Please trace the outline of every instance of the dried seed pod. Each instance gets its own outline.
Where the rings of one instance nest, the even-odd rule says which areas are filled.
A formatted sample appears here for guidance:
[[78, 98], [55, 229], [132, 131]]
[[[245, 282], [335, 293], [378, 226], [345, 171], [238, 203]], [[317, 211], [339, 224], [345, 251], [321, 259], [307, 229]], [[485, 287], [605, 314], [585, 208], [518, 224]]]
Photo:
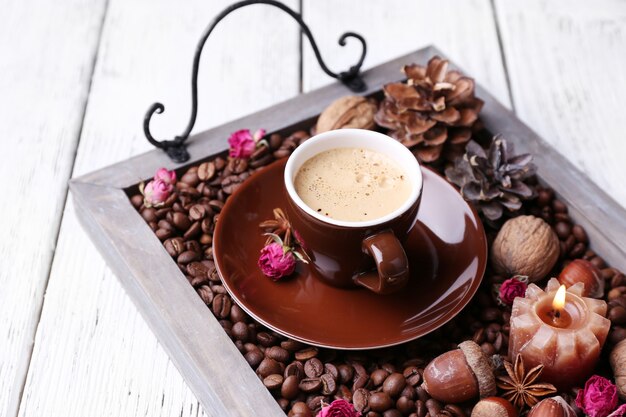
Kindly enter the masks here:
[[558, 259], [560, 251], [559, 239], [550, 226], [543, 220], [533, 216], [519, 216], [507, 221], [502, 227], [492, 245], [491, 252], [491, 260], [495, 271], [500, 274], [515, 275], [524, 275], [529, 277], [530, 282], [535, 282], [545, 277], [553, 267]]
[[560, 274], [558, 278], [559, 282], [569, 287], [579, 282], [584, 283], [584, 289], [582, 295], [586, 297], [602, 298], [604, 294], [604, 287], [605, 282], [599, 270], [591, 262], [581, 259], [575, 259], [566, 266]]
[[476, 343], [471, 341], [467, 341], [459, 344], [459, 349], [447, 352], [434, 359], [425, 369], [423, 375], [424, 382], [422, 386], [434, 399], [447, 403], [460, 403], [479, 396], [483, 398], [495, 395], [496, 391], [495, 378], [490, 360]]
[[499, 397], [488, 397], [479, 401], [474, 407], [472, 411], [471, 417], [518, 417], [518, 412], [509, 401]]
[[327, 131], [344, 128], [351, 128], [370, 129], [374, 127], [374, 116], [377, 110], [377, 104], [374, 100], [359, 96], [345, 96], [336, 100], [322, 112], [318, 119], [316, 130], [317, 134]]

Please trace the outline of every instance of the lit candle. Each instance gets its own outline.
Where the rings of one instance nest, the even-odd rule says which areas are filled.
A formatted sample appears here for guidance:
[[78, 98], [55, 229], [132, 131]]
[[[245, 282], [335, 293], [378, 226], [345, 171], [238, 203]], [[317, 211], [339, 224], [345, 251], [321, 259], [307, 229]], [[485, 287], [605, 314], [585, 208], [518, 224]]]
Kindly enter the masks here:
[[592, 374], [609, 331], [610, 321], [604, 317], [608, 308], [604, 301], [590, 298], [582, 297], [583, 285], [577, 284], [567, 289], [554, 278], [549, 281], [545, 291], [533, 284], [529, 285], [524, 298], [517, 297], [514, 301], [510, 323], [509, 356], [513, 359], [519, 352], [529, 368], [543, 363], [542, 380], [553, 384], [561, 391], [579, 383]]

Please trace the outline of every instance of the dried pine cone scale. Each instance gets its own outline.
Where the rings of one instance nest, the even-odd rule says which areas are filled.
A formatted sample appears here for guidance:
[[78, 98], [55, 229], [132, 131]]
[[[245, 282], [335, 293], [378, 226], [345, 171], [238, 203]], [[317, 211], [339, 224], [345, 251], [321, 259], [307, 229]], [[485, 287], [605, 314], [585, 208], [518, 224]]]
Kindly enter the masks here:
[[463, 198], [475, 204], [487, 219], [495, 221], [501, 218], [505, 209], [512, 213], [522, 208], [522, 201], [532, 198], [534, 194], [533, 189], [523, 182], [535, 173], [535, 167], [532, 163], [532, 156], [528, 154], [513, 156], [513, 151], [508, 143], [502, 137], [495, 137], [492, 141], [490, 147], [487, 152], [477, 143], [473, 141], [468, 142], [465, 155], [456, 159], [453, 166], [446, 169], [445, 173], [448, 180], [460, 187]]
[[474, 96], [474, 81], [457, 71], [448, 71], [448, 61], [434, 56], [425, 67], [415, 64], [404, 66], [403, 71], [407, 77], [406, 83], [392, 83], [384, 86], [385, 99], [380, 105], [375, 117], [376, 124], [391, 130], [388, 134], [409, 147], [415, 147], [414, 152], [421, 162], [436, 162], [443, 153], [452, 157], [462, 152], [463, 147], [471, 138], [472, 130], [477, 124], [478, 118], [483, 102]]

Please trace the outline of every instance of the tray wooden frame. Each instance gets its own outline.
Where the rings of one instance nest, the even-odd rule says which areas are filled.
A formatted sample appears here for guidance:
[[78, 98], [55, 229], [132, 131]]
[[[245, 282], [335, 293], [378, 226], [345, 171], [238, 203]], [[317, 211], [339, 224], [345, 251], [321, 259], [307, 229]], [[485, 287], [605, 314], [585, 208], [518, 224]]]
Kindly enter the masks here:
[[[172, 163], [163, 151], [155, 150], [71, 180], [70, 186], [80, 221], [201, 403], [208, 416], [246, 416], [285, 417], [283, 412], [221, 328], [220, 324], [202, 302], [151, 230], [129, 202], [127, 191], [143, 179], [149, 178], [161, 166], [172, 168]], [[572, 219], [586, 228], [593, 249], [613, 266], [626, 271], [626, 211], [572, 164], [543, 140], [484, 89], [477, 85], [477, 96], [486, 101], [481, 116], [487, 129], [502, 134], [514, 143], [517, 151], [530, 152], [534, 155], [540, 179], [555, 189], [561, 199], [568, 204]], [[244, 127], [264, 127], [268, 132], [289, 131], [314, 118], [334, 99], [351, 93], [342, 84], [336, 83], [286, 101], [269, 108], [193, 136], [189, 141], [190, 165], [226, 150], [226, 139], [230, 133]], [[376, 67], [363, 74], [368, 87], [365, 95], [379, 91], [384, 83], [400, 79], [402, 65], [414, 62], [424, 64], [435, 54], [444, 55], [431, 45]]]

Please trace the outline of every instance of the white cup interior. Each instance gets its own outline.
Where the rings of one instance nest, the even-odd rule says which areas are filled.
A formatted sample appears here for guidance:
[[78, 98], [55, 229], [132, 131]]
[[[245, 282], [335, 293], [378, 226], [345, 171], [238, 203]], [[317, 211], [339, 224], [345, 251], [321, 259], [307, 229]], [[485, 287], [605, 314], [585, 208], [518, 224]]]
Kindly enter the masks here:
[[[301, 144], [290, 156], [285, 167], [284, 178], [286, 188], [289, 195], [296, 205], [308, 214], [322, 222], [345, 227], [365, 227], [378, 225], [393, 219], [405, 212], [416, 202], [420, 195], [422, 188], [422, 174], [417, 160], [405, 146], [388, 136], [374, 131], [359, 129], [339, 129], [319, 134]], [[385, 155], [394, 161], [404, 170], [412, 185], [411, 193], [409, 197], [400, 207], [384, 216], [369, 221], [345, 221], [330, 218], [319, 213], [305, 204], [295, 191], [294, 180], [299, 168], [308, 160], [319, 153], [336, 148], [365, 148]]]

